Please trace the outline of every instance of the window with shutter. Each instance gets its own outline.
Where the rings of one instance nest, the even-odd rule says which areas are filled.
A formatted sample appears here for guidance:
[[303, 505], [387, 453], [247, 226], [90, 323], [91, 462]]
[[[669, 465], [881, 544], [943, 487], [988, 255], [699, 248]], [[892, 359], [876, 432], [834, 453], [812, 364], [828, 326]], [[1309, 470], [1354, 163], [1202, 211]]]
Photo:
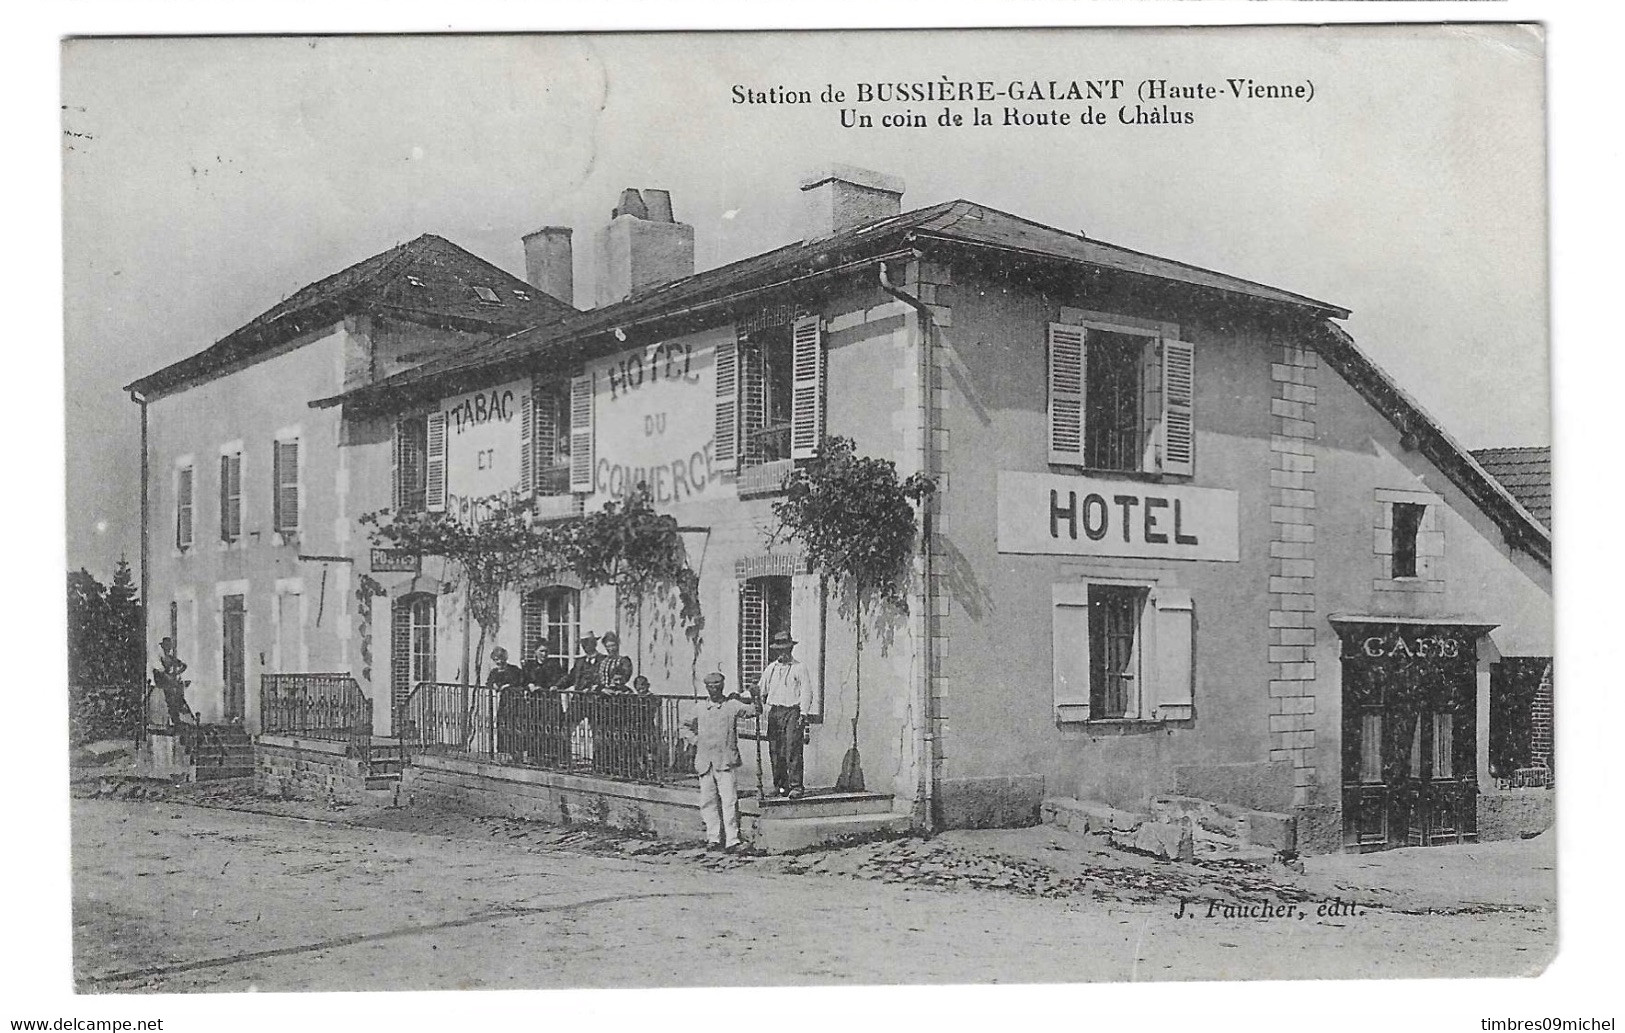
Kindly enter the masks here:
[[1069, 582], [1053, 586], [1053, 666], [1055, 715], [1057, 722], [1104, 721], [1185, 721], [1193, 716], [1194, 678], [1194, 626], [1191, 594], [1185, 589], [1115, 581], [1090, 583]]
[[1194, 344], [1168, 339], [1162, 342], [1162, 430], [1161, 473], [1191, 477], [1194, 472]]
[[715, 417], [713, 454], [716, 467], [725, 472], [736, 472], [739, 465], [739, 410], [740, 406], [739, 345], [737, 340], [718, 342], [715, 353], [716, 377]]
[[1066, 602], [1057, 601], [1052, 613], [1053, 625], [1052, 655], [1053, 659], [1053, 700], [1057, 721], [1082, 721], [1090, 718], [1088, 606], [1082, 601]]
[[570, 492], [589, 494], [594, 491], [594, 378], [591, 371], [572, 377], [570, 411]]
[[444, 411], [429, 414], [425, 419], [424, 509], [429, 512], [443, 512], [446, 507], [446, 473], [447, 451], [446, 416]]
[[280, 534], [291, 534], [299, 531], [299, 441], [295, 440], [275, 441], [273, 469], [273, 530]]
[[1085, 330], [1081, 327], [1050, 323], [1048, 342], [1048, 399], [1049, 459], [1051, 463], [1081, 465], [1084, 460], [1084, 438]]
[[823, 336], [820, 317], [815, 316], [800, 318], [794, 323], [792, 331], [793, 378], [790, 452], [793, 459], [815, 458], [821, 446], [824, 434], [824, 406], [825, 360]]
[[176, 490], [177, 501], [176, 512], [176, 546], [183, 550], [191, 547], [194, 539], [194, 471], [188, 464], [177, 471]]

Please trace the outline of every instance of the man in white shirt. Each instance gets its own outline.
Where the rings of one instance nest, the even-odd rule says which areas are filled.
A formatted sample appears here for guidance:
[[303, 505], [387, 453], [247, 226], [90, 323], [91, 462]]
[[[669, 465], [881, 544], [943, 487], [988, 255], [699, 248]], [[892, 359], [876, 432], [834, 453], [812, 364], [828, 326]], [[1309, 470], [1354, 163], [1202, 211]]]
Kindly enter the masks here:
[[772, 659], [760, 676], [756, 696], [768, 705], [768, 734], [774, 787], [777, 795], [795, 799], [804, 794], [803, 750], [808, 732], [805, 716], [813, 706], [813, 685], [806, 667], [793, 657], [794, 640], [787, 631], [774, 635], [769, 647]]

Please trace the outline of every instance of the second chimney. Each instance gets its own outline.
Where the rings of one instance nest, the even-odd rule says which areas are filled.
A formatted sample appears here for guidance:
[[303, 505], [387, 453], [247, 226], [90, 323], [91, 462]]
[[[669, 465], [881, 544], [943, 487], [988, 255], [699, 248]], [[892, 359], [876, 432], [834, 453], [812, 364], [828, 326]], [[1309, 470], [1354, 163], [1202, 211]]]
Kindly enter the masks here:
[[818, 168], [801, 179], [800, 188], [803, 193], [803, 240], [810, 240], [826, 236], [865, 223], [900, 214], [905, 184], [901, 178], [848, 165], [837, 164]]
[[526, 279], [532, 286], [574, 308], [572, 229], [564, 226], [546, 226], [522, 237], [525, 255]]
[[608, 223], [598, 236], [596, 304], [602, 306], [620, 301], [641, 289], [690, 275], [694, 272], [694, 228], [674, 220], [669, 191], [629, 188], [623, 191]]

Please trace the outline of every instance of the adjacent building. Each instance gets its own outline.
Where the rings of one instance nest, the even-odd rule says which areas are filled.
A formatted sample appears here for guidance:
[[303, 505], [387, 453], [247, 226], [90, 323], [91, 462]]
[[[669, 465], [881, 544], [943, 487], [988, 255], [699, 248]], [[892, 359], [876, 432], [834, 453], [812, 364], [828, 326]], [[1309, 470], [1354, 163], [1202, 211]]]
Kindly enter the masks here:
[[[1303, 850], [1368, 849], [1509, 834], [1531, 808], [1491, 772], [1492, 695], [1514, 669], [1548, 667], [1552, 652], [1550, 531], [1363, 354], [1343, 328], [1341, 306], [1065, 232], [965, 199], [904, 212], [900, 180], [836, 166], [805, 177], [797, 240], [760, 255], [696, 274], [692, 235], [663, 191], [626, 190], [593, 241], [597, 304], [570, 311], [571, 233], [555, 227], [526, 237], [527, 283], [466, 258], [427, 306], [402, 311], [400, 277], [377, 300], [307, 305], [296, 332], [188, 368], [225, 345], [131, 385], [148, 402], [149, 520], [177, 537], [150, 550], [153, 634], [174, 633], [203, 672], [195, 689], [209, 716], [253, 722], [251, 671], [346, 671], [376, 700], [375, 729], [385, 734], [418, 683], [468, 681], [476, 642], [457, 581], [439, 562], [374, 550], [359, 516], [378, 509], [450, 513], [467, 522], [524, 497], [544, 519], [586, 513], [643, 485], [681, 525], [689, 564], [699, 575], [703, 628], [689, 637], [658, 598], [632, 618], [610, 590], [584, 591], [560, 577], [513, 592], [497, 640], [512, 652], [574, 657], [582, 632], [615, 629], [657, 691], [694, 694], [707, 670], [752, 684], [774, 632], [791, 631], [818, 687], [807, 784], [831, 785], [855, 733], [870, 784], [923, 827], [1030, 823], [1045, 796], [1075, 796], [1131, 808], [1172, 793], [1293, 817]], [[859, 684], [852, 610], [773, 529], [783, 480], [831, 434], [855, 439], [859, 451], [934, 477], [906, 611], [883, 612], [868, 629]], [[454, 254], [443, 240], [405, 246]]]

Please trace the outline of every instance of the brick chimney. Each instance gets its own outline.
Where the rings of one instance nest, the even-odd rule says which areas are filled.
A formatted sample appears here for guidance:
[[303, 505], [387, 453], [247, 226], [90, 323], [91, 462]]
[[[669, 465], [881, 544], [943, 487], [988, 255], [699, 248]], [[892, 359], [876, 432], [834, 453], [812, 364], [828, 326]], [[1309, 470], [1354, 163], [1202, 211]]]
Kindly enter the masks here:
[[803, 177], [800, 186], [803, 196], [803, 240], [810, 240], [826, 236], [854, 226], [901, 213], [905, 184], [901, 178], [848, 165], [834, 164], [816, 169]]
[[620, 301], [640, 290], [692, 274], [694, 270], [694, 231], [693, 226], [675, 221], [669, 192], [664, 190], [626, 188], [612, 212], [610, 222], [598, 233], [596, 292], [596, 304], [600, 306]]
[[564, 226], [545, 226], [523, 237], [527, 282], [539, 290], [567, 304], [574, 306], [572, 229]]

